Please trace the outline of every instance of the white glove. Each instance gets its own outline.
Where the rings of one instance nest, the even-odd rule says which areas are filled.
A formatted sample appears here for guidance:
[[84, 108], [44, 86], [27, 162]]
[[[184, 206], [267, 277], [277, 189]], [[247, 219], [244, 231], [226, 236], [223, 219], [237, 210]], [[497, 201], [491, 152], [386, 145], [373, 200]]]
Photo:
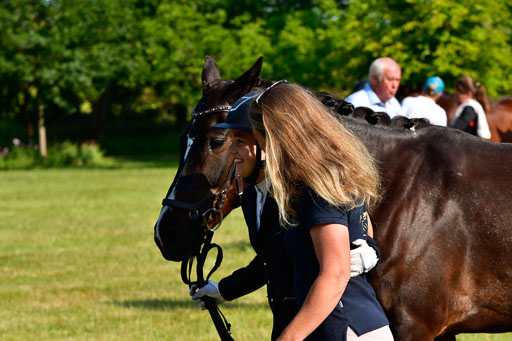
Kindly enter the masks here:
[[351, 277], [355, 277], [370, 270], [375, 267], [379, 259], [377, 256], [376, 250], [367, 244], [366, 240], [362, 239], [358, 239], [351, 243], [358, 246], [358, 247], [350, 251], [351, 259]]
[[213, 281], [209, 280], [207, 284], [200, 288], [194, 293], [194, 292], [197, 287], [198, 286], [192, 285], [190, 289], [190, 294], [194, 300], [200, 304], [202, 310], [205, 310], [206, 308], [203, 301], [200, 299], [204, 296], [208, 296], [214, 298], [217, 304], [222, 304], [226, 300], [222, 297], [218, 288], [218, 282]]

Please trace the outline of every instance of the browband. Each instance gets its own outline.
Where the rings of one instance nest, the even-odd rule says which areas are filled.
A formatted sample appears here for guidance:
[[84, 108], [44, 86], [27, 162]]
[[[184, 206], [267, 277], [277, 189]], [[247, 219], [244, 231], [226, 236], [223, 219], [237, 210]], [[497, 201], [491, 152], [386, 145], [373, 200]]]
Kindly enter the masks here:
[[200, 112], [196, 112], [195, 109], [193, 110], [191, 114], [192, 118], [195, 118], [210, 114], [210, 113], [221, 112], [226, 112], [230, 111], [231, 107], [230, 105], [220, 105], [205, 110]]

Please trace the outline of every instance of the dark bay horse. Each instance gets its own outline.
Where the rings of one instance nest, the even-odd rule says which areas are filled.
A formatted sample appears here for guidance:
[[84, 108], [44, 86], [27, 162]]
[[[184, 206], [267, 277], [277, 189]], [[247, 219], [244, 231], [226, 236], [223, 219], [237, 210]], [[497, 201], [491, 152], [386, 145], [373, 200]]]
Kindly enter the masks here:
[[450, 128], [428, 126], [413, 131], [390, 129], [369, 125], [344, 118], [344, 125], [359, 136], [380, 164], [383, 199], [371, 213], [375, 225], [374, 233], [383, 255], [383, 261], [369, 277], [390, 320], [397, 340], [431, 340], [438, 335], [440, 340], [455, 340], [454, 335], [464, 332], [512, 332], [512, 257], [511, 251], [512, 234], [512, 145], [492, 143]]
[[[382, 250], [383, 260], [369, 278], [390, 321], [396, 340], [455, 340], [455, 334], [471, 332], [507, 332], [512, 330], [512, 145], [492, 143], [450, 128], [431, 126], [422, 126], [414, 130], [371, 124], [353, 117], [343, 117], [339, 119], [363, 141], [378, 162], [382, 181], [382, 199], [371, 212], [375, 237]], [[231, 161], [223, 152], [226, 142], [217, 150], [218, 154], [208, 154], [208, 139], [203, 137], [195, 152], [183, 142], [183, 153], [179, 169], [167, 196], [189, 203], [194, 203], [215, 192], [229, 170]], [[179, 260], [200, 243], [201, 237], [185, 208], [164, 206], [155, 228], [155, 240], [166, 259]], [[211, 83], [219, 83], [218, 74], [207, 60], [203, 74], [203, 97], [199, 103], [205, 108], [232, 103], [234, 96], [227, 96], [225, 87], [220, 87], [217, 97], [204, 86], [205, 77]], [[252, 82], [234, 81], [229, 88], [239, 94], [249, 89], [235, 89], [234, 83], [257, 86], [260, 81], [252, 67], [249, 78], [255, 77]], [[201, 126], [204, 134], [211, 134], [206, 121]], [[208, 181], [185, 182], [186, 178], [208, 179]], [[191, 120], [196, 125], [205, 116]], [[234, 198], [234, 194], [226, 199], [224, 205]], [[213, 121], [225, 118], [223, 113]], [[199, 143], [198, 136], [192, 142]]]

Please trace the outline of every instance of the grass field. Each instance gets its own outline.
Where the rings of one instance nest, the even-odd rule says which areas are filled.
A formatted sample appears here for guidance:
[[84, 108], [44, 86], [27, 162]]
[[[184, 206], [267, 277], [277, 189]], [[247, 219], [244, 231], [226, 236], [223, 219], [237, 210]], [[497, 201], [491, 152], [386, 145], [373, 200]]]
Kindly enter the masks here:
[[[116, 169], [67, 169], [0, 172], [0, 340], [217, 340], [217, 335], [207, 312], [200, 310], [195, 302], [189, 299], [187, 287], [181, 282], [178, 263], [168, 262], [163, 259], [153, 241], [153, 226], [159, 214], [161, 201], [171, 182], [175, 168], [170, 168], [171, 162], [131, 162], [129, 166]], [[265, 290], [260, 290], [235, 302], [222, 304], [222, 311], [232, 325], [235, 340], [269, 340], [271, 317], [266, 305]], [[220, 279], [238, 267], [247, 264], [254, 254], [249, 244], [242, 214], [238, 210], [227, 218], [215, 237], [215, 241], [224, 247], [224, 262], [213, 278]], [[460, 335], [457, 340], [472, 341], [476, 340], [509, 341], [512, 337], [511, 333], [498, 335]]]

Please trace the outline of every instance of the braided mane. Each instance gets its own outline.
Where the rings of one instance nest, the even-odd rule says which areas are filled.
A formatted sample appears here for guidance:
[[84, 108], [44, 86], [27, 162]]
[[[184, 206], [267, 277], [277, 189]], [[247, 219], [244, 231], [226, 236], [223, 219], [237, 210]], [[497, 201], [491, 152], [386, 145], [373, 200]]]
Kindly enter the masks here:
[[359, 107], [355, 108], [352, 104], [342, 99], [337, 98], [326, 92], [314, 92], [314, 95], [326, 106], [334, 113], [343, 116], [354, 117], [363, 120], [372, 125], [385, 126], [398, 129], [414, 130], [431, 125], [428, 119], [420, 118], [408, 118], [404, 116], [398, 116], [391, 119], [387, 113], [383, 112], [376, 112], [369, 108], [365, 107]]

